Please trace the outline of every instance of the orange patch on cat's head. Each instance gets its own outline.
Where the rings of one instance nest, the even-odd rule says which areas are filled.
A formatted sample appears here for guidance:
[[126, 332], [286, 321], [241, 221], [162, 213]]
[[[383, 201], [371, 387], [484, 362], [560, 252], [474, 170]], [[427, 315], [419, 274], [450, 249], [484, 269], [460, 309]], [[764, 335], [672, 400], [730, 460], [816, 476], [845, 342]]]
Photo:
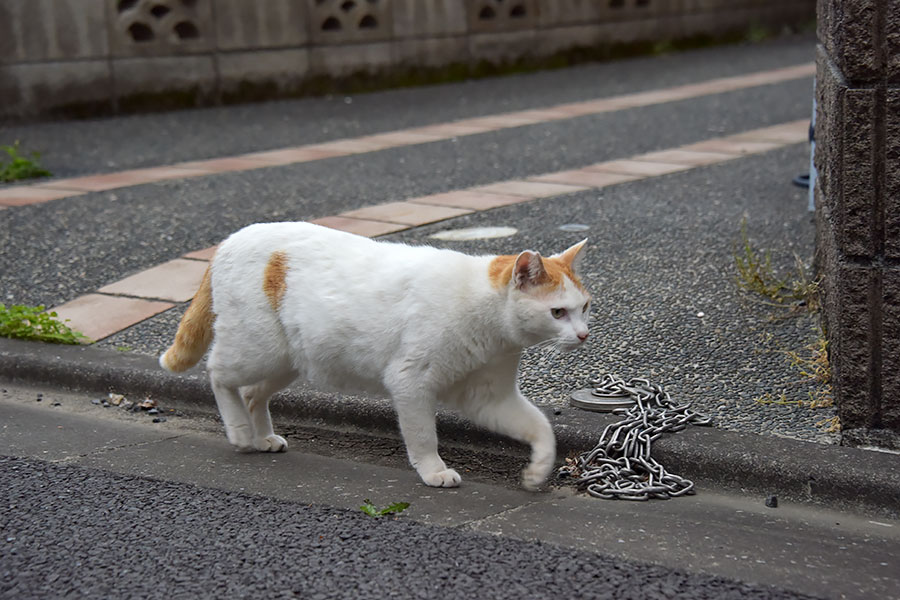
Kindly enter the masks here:
[[287, 254], [282, 251], [276, 251], [271, 255], [267, 264], [264, 270], [263, 283], [263, 290], [268, 299], [270, 304], [274, 310], [278, 310], [286, 290]]
[[[574, 271], [571, 261], [562, 256], [544, 257], [535, 254], [531, 260], [540, 260], [543, 267], [542, 272], [535, 282], [536, 286], [557, 289], [563, 286], [565, 279], [569, 279], [578, 289], [584, 291], [585, 289], [581, 281]], [[501, 289], [508, 286], [513, 277], [517, 261], [521, 255], [502, 255], [494, 258], [489, 265], [489, 278], [494, 288]]]

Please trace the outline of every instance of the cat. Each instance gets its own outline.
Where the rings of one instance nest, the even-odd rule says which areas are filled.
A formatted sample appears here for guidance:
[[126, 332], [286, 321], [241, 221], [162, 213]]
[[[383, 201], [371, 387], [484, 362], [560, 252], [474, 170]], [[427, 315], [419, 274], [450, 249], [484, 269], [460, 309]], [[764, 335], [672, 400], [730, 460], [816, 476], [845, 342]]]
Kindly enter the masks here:
[[462, 478], [439, 457], [436, 429], [436, 410], [439, 402], [462, 413], [478, 425], [531, 445], [530, 462], [521, 475], [526, 489], [538, 489], [554, 467], [556, 443], [552, 427], [542, 412], [521, 394], [516, 380], [522, 349], [541, 343], [567, 353], [587, 340], [590, 296], [578, 277], [578, 267], [587, 239], [546, 259], [533, 250], [505, 256], [471, 256], [452, 250], [377, 241], [309, 223], [255, 223], [233, 234], [221, 244], [177, 330], [174, 342], [160, 358], [161, 367], [177, 373], [198, 363], [212, 343], [206, 367], [229, 442], [241, 450], [286, 451], [287, 440], [274, 433], [268, 406], [270, 396], [301, 376], [314, 385], [340, 391], [391, 397], [410, 462], [427, 486], [456, 487]]

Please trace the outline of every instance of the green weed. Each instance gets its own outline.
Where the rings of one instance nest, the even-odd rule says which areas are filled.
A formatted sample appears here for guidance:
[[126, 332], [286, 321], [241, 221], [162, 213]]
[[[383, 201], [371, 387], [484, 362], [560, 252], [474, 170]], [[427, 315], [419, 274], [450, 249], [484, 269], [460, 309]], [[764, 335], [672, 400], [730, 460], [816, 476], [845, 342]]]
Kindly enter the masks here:
[[0, 182], [10, 182], [25, 179], [50, 176], [51, 173], [39, 165], [38, 161], [39, 157], [39, 153], [33, 152], [28, 156], [24, 156], [19, 153], [19, 142], [17, 141], [11, 146], [0, 146], [0, 150], [6, 153], [9, 157], [9, 161], [0, 160]]
[[804, 307], [812, 313], [819, 309], [819, 279], [810, 279], [800, 257], [795, 257], [795, 270], [786, 276], [780, 277], [775, 273], [770, 252], [761, 253], [754, 248], [750, 242], [747, 230], [746, 219], [741, 222], [741, 244], [733, 253], [737, 275], [736, 281], [739, 288], [762, 296], [769, 304], [789, 308]]
[[384, 508], [380, 509], [373, 505], [369, 499], [365, 499], [363, 505], [359, 508], [369, 516], [377, 518], [393, 514], [398, 514], [408, 508], [410, 504], [406, 502], [398, 502], [390, 504]]
[[746, 42], [753, 43], [758, 43], [766, 40], [773, 36], [773, 34], [769, 29], [762, 25], [754, 22], [747, 30], [744, 38]]
[[64, 321], [60, 321], [56, 312], [46, 313], [43, 305], [32, 307], [21, 305], [13, 305], [8, 307], [0, 302], [0, 336], [10, 338], [64, 344], [77, 344], [90, 341], [87, 337], [66, 325]]

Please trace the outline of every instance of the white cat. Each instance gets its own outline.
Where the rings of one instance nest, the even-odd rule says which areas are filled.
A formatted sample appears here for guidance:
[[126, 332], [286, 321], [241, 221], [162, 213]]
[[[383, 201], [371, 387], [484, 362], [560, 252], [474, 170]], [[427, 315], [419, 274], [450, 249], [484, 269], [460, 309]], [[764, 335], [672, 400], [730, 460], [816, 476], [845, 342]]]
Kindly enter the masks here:
[[523, 472], [523, 486], [533, 490], [545, 481], [555, 461], [555, 438], [547, 417], [520, 393], [516, 379], [522, 349], [543, 342], [568, 352], [587, 339], [590, 296], [575, 273], [586, 240], [549, 259], [529, 250], [513, 256], [469, 256], [455, 251], [375, 241], [308, 223], [273, 223], [249, 225], [223, 241], [178, 329], [174, 343], [159, 359], [165, 369], [181, 372], [198, 363], [215, 337], [207, 368], [229, 442], [241, 449], [284, 451], [286, 439], [274, 434], [268, 407], [269, 397], [301, 376], [317, 386], [350, 392], [388, 396], [393, 400], [411, 463], [427, 486], [457, 487], [461, 477], [439, 457], [435, 418], [438, 401], [461, 412], [477, 424], [531, 445], [531, 462]]

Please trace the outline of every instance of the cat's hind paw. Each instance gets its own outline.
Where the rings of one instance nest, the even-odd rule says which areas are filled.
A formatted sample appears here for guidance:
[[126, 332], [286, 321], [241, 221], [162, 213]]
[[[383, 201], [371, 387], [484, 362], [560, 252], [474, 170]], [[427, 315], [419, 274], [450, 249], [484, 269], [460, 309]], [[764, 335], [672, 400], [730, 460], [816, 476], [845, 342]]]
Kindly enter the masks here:
[[447, 469], [426, 475], [422, 475], [422, 479], [425, 484], [432, 487], [458, 487], [461, 481], [460, 475], [454, 469]]
[[287, 450], [288, 446], [287, 441], [282, 437], [274, 434], [266, 437], [254, 440], [254, 447], [261, 452], [283, 452]]

